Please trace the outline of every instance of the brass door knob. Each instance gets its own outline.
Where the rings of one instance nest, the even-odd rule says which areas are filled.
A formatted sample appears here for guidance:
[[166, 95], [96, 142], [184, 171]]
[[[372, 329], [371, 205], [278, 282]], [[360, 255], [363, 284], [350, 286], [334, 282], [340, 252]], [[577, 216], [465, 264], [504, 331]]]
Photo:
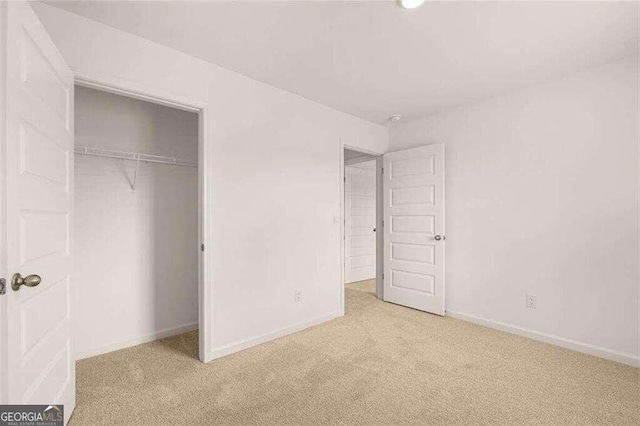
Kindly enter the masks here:
[[22, 285], [29, 287], [35, 287], [41, 283], [41, 277], [37, 275], [29, 275], [23, 278], [20, 273], [15, 273], [12, 278], [11, 286], [14, 291], [18, 291]]

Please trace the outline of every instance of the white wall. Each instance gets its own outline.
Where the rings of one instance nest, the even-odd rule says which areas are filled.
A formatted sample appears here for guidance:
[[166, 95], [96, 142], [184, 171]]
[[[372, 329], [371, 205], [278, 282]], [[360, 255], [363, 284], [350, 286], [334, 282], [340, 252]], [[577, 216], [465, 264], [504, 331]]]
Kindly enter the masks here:
[[[131, 187], [135, 166], [135, 162], [75, 155], [75, 249], [73, 277], [78, 296], [75, 342], [76, 352], [80, 358], [127, 345], [159, 334], [196, 326], [198, 319], [198, 196], [198, 177], [196, 168], [140, 163], [134, 191]], [[75, 95], [75, 145], [176, 157], [197, 161], [198, 139], [198, 118], [196, 114], [76, 86]]]
[[[105, 76], [128, 85], [134, 84], [145, 90], [171, 93], [180, 98], [197, 100], [208, 105], [211, 112], [208, 125], [213, 146], [212, 175], [205, 178], [213, 187], [212, 206], [213, 244], [204, 255], [213, 255], [213, 353], [217, 356], [314, 322], [328, 319], [341, 314], [340, 251], [340, 226], [334, 222], [334, 217], [340, 216], [340, 195], [341, 143], [376, 152], [385, 152], [388, 144], [388, 129], [372, 124], [143, 39], [47, 5], [36, 3], [33, 7], [74, 71], [93, 76]], [[302, 291], [302, 302], [294, 303], [295, 290]]]
[[[432, 143], [444, 143], [446, 150], [446, 228], [447, 232], [446, 305], [448, 310], [591, 345], [632, 361], [638, 353], [638, 66], [636, 57], [486, 101], [478, 105], [452, 110], [394, 127], [390, 132], [390, 149], [394, 150]], [[525, 309], [526, 293], [537, 295], [538, 309]]]

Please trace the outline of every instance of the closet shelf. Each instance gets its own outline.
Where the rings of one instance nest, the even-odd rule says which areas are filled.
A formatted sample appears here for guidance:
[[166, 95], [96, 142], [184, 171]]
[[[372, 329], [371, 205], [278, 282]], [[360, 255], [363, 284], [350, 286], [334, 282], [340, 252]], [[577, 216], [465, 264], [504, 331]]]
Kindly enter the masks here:
[[126, 152], [81, 146], [77, 146], [73, 149], [76, 154], [119, 159], [137, 161], [142, 161], [146, 162], [173, 165], [191, 167], [199, 167], [197, 162], [171, 157], [167, 157], [154, 155], [131, 152]]

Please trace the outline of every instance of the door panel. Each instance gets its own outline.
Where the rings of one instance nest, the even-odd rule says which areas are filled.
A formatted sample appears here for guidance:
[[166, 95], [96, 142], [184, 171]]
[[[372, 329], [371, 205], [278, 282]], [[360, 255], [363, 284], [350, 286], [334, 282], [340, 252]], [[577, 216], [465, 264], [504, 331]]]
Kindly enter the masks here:
[[[383, 179], [384, 195], [384, 286], [383, 297], [386, 301], [441, 315], [445, 314], [444, 294], [444, 145], [429, 145], [417, 148], [385, 154]], [[437, 241], [437, 235], [442, 236], [442, 240]]]
[[361, 281], [376, 278], [376, 240], [375, 236], [376, 218], [376, 183], [375, 160], [345, 166], [345, 283]]
[[73, 75], [27, 2], [7, 2], [3, 11], [7, 27], [5, 43], [7, 56], [6, 73], [6, 223], [7, 234], [6, 245], [8, 282], [14, 273], [39, 275], [42, 281], [35, 287], [22, 286], [16, 291], [8, 285], [6, 297], [7, 349], [7, 375], [6, 404], [29, 404], [64, 405], [65, 421], [69, 418], [75, 405], [75, 362], [72, 349], [71, 332], [74, 300], [72, 282], [70, 278], [72, 245], [73, 113]]

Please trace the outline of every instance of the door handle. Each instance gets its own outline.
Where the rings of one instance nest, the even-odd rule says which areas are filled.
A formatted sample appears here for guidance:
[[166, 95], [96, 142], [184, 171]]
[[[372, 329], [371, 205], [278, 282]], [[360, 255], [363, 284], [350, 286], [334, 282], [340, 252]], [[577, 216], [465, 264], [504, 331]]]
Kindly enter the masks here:
[[447, 238], [445, 236], [435, 235], [434, 239], [437, 241], [444, 240]]
[[37, 275], [29, 275], [23, 278], [20, 273], [15, 273], [12, 278], [11, 286], [14, 291], [18, 291], [22, 285], [29, 287], [35, 287], [41, 283], [41, 277]]

